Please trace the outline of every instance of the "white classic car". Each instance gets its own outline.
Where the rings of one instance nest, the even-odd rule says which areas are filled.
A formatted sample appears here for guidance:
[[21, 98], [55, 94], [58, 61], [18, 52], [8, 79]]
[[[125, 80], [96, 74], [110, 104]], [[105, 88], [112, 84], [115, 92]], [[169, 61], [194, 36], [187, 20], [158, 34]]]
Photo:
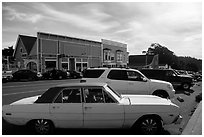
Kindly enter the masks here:
[[158, 134], [162, 128], [164, 124], [180, 123], [182, 119], [179, 113], [179, 107], [171, 102], [170, 100], [151, 95], [121, 95], [114, 91], [105, 83], [70, 83], [72, 84], [60, 85], [49, 89], [40, 96], [36, 96], [22, 99], [13, 103], [9, 105], [4, 105], [2, 109], [3, 111], [3, 118], [8, 122], [17, 125], [28, 125], [38, 134], [50, 134], [54, 128], [100, 128], [104, 129], [109, 128], [129, 128], [133, 129], [139, 133], [144, 134]]

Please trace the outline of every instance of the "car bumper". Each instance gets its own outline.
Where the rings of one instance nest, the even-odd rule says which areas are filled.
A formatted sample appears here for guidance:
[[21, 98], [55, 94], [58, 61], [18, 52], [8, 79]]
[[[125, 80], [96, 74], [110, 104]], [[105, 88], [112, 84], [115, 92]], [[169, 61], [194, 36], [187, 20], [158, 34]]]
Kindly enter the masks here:
[[174, 119], [173, 123], [176, 124], [180, 124], [182, 122], [183, 118], [181, 115], [179, 115]]

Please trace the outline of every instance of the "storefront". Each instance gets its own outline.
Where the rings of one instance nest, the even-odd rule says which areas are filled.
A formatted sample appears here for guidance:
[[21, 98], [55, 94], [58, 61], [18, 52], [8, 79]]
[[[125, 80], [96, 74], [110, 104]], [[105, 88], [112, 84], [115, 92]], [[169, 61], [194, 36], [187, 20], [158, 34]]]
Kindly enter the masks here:
[[[65, 70], [76, 70], [80, 72], [89, 67], [94, 67], [101, 66], [101, 42], [99, 42], [70, 37], [57, 35], [53, 34], [43, 33], [38, 33], [37, 37], [38, 41], [37, 48], [38, 53], [39, 67], [38, 66], [39, 71], [44, 72], [48, 70], [49, 69], [53, 68]], [[51, 56], [55, 58], [50, 59]]]

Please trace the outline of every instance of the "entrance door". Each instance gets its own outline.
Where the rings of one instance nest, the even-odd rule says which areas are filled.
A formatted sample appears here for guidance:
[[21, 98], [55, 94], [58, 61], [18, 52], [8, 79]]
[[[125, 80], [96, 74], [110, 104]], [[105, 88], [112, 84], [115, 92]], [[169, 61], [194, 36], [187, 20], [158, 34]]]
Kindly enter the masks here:
[[75, 58], [70, 58], [69, 61], [70, 63], [69, 64], [70, 66], [69, 67], [71, 71], [75, 70]]

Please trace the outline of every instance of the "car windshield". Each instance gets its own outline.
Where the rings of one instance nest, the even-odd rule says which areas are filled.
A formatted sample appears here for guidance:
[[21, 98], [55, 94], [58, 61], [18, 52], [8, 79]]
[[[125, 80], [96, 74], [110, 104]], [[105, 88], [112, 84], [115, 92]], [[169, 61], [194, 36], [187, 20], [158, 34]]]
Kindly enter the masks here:
[[122, 97], [118, 92], [114, 91], [111, 87], [107, 85], [106, 87], [105, 85], [105, 89], [118, 101], [122, 99]]
[[50, 88], [41, 95], [42, 96], [38, 98], [35, 102], [36, 103], [52, 103], [52, 102], [54, 99], [63, 88], [64, 87], [52, 87], [54, 88]]
[[172, 70], [174, 76], [175, 75], [176, 76], [180, 74], [178, 73], [174, 70]]

